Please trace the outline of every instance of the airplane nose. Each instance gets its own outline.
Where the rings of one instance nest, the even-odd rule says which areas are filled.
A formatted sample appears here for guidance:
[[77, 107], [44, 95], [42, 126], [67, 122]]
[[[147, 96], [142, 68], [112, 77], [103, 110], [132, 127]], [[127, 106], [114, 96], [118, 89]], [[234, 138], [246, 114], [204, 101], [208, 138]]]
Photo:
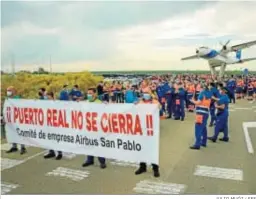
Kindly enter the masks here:
[[198, 48], [196, 51], [196, 54], [200, 53], [199, 52]]

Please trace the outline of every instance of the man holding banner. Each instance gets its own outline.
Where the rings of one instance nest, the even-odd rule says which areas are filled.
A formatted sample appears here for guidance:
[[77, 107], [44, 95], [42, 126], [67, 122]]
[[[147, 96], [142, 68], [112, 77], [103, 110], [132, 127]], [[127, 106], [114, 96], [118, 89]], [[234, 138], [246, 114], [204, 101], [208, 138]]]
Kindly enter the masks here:
[[[143, 95], [142, 100], [138, 103], [141, 104], [158, 104], [160, 110], [161, 107], [161, 104], [156, 100], [154, 98], [150, 89], [144, 89], [143, 91]], [[145, 162], [141, 162], [140, 165], [139, 169], [135, 171], [135, 175], [138, 175], [143, 173], [147, 171], [147, 166]], [[159, 168], [159, 166], [155, 164], [152, 164], [153, 171], [154, 175], [154, 177], [160, 177]]]
[[[56, 156], [55, 153], [55, 151], [53, 150], [49, 150], [48, 154], [45, 155], [44, 158], [47, 159], [55, 157], [55, 155], [56, 157], [56, 160], [61, 160], [63, 156], [62, 152], [60, 151], [58, 151], [58, 155]], [[53, 92], [49, 92], [48, 94], [47, 92], [47, 99], [50, 100], [54, 100], [54, 94]]]
[[[90, 88], [89, 87], [87, 96], [88, 102], [93, 103], [103, 103], [97, 98], [96, 89], [97, 88]], [[94, 156], [87, 156], [87, 160], [82, 165], [82, 167], [86, 167], [94, 164]], [[105, 158], [101, 157], [98, 157], [98, 159], [100, 163], [100, 168], [104, 169], [105, 168], [106, 168]]]
[[[8, 98], [13, 99], [20, 99], [20, 96], [16, 95], [16, 90], [13, 86], [9, 86], [7, 89], [7, 100]], [[13, 143], [11, 149], [10, 149], [7, 151], [5, 152], [8, 153], [17, 152], [18, 151], [17, 144], [15, 143]], [[26, 151], [25, 145], [21, 144], [21, 151], [20, 153], [21, 155], [27, 152]]]

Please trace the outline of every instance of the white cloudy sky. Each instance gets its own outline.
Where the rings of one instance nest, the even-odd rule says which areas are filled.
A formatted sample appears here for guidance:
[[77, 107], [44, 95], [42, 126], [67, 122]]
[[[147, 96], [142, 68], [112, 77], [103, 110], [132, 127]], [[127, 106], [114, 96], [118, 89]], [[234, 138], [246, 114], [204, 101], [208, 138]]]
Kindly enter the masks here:
[[[73, 2], [69, 1], [49, 2], [10, 2], [1, 2], [1, 65], [3, 70], [11, 71], [11, 56], [15, 56], [16, 70], [34, 70], [39, 66], [43, 66], [47, 71], [49, 67], [49, 59], [51, 55], [53, 71], [60, 72], [89, 70], [94, 71], [117, 70], [183, 70], [208, 69], [207, 61], [201, 60], [190, 61], [184, 62], [180, 61], [181, 57], [194, 55], [196, 47], [204, 45], [215, 48], [220, 48], [219, 41], [224, 42], [232, 38], [231, 45], [256, 39], [256, 28], [255, 24], [256, 14], [256, 2], [146, 2]], [[252, 62], [242, 65], [229, 66], [228, 69], [234, 69], [247, 68], [256, 71], [256, 62]], [[242, 57], [256, 57], [256, 47], [244, 50]]]

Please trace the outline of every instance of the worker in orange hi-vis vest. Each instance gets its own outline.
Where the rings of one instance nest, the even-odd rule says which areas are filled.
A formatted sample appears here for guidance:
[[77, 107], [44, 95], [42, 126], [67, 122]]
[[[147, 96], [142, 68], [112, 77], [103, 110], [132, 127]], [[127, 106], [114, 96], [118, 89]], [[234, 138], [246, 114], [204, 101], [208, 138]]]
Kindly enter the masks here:
[[199, 150], [201, 146], [206, 147], [207, 141], [207, 122], [209, 115], [209, 111], [211, 100], [212, 95], [207, 85], [205, 84], [204, 85], [203, 84], [204, 90], [201, 91], [198, 97], [198, 100], [193, 99], [190, 101], [196, 105], [196, 112], [195, 131], [195, 144], [189, 148]]
[[[149, 89], [144, 89], [142, 100], [139, 101], [139, 104], [157, 104], [159, 107], [159, 111], [161, 107], [159, 102], [157, 101], [159, 100], [154, 99], [155, 97]], [[147, 166], [145, 162], [141, 162], [140, 165], [139, 169], [135, 171], [135, 174], [138, 175], [143, 173], [147, 171]], [[159, 166], [155, 164], [152, 164], [153, 169], [154, 177], [159, 177], [160, 175], [159, 170]]]
[[243, 80], [241, 79], [239, 79], [237, 83], [236, 93], [236, 97], [237, 99], [241, 99], [242, 98], [243, 88]]
[[192, 104], [190, 100], [192, 99], [195, 93], [195, 85], [190, 82], [189, 81], [187, 88], [187, 96], [188, 110], [189, 112], [193, 112], [195, 107], [195, 105], [193, 103]]
[[253, 99], [253, 93], [254, 91], [253, 82], [249, 82], [248, 87], [248, 99], [247, 97], [248, 101], [252, 101]]
[[175, 101], [174, 110], [174, 118], [175, 120], [179, 120], [184, 121], [185, 115], [185, 96], [186, 94], [181, 82], [179, 82], [178, 84], [177, 82], [176, 89], [174, 95], [174, 103]]

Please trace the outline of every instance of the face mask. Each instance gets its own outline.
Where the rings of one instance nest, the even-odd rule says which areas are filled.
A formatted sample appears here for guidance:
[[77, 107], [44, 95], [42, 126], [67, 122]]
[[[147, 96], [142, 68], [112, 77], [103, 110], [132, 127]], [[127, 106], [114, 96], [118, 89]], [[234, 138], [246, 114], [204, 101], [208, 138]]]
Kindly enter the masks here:
[[43, 96], [45, 97], [43, 98], [47, 100], [49, 98], [47, 96]]
[[93, 100], [93, 96], [89, 94], [87, 96], [88, 101], [92, 101]]
[[146, 100], [150, 100], [151, 99], [151, 95], [147, 93], [144, 93], [143, 95], [143, 99]]
[[11, 96], [12, 95], [12, 91], [7, 91], [7, 96]]

